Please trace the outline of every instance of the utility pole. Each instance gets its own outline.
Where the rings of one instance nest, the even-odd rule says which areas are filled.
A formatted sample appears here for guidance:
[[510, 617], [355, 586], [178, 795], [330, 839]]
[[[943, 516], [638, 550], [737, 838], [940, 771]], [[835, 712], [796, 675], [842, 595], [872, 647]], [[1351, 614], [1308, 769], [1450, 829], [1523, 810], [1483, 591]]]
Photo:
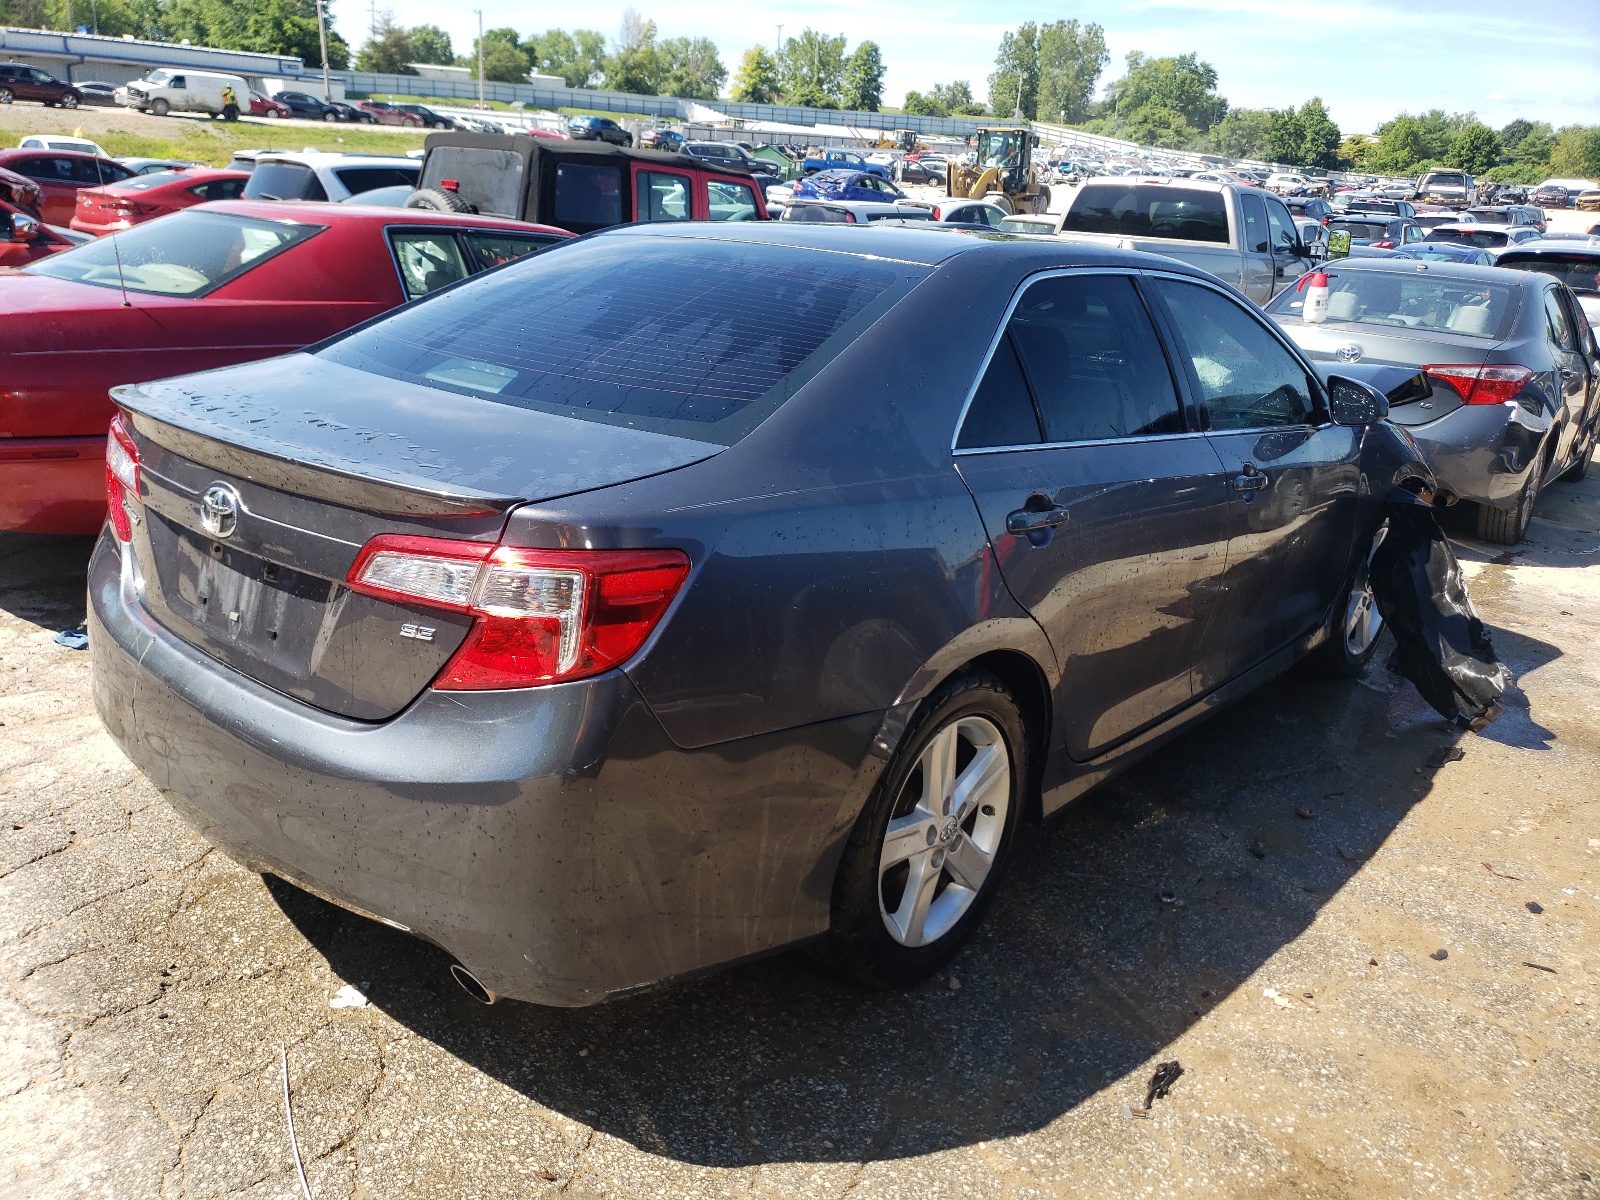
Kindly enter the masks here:
[[317, 11], [325, 102], [331, 102], [331, 89], [329, 78], [327, 39], [325, 13], [325, 0], [317, 0]]
[[774, 58], [782, 53], [783, 43], [782, 34], [783, 24], [779, 23], [776, 27], [777, 33], [777, 40], [774, 52]]
[[476, 12], [478, 19], [478, 106], [480, 110], [485, 108], [484, 91], [484, 53], [483, 30], [483, 10], [479, 8]]

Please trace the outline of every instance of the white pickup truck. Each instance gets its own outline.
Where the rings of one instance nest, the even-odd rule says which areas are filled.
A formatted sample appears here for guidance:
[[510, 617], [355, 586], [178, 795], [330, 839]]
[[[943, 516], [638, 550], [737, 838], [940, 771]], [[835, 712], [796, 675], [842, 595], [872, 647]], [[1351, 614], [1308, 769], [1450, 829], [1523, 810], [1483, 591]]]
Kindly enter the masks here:
[[1313, 249], [1303, 244], [1292, 216], [1279, 197], [1257, 188], [1179, 178], [1116, 176], [1090, 178], [1077, 190], [1059, 221], [1058, 233], [1065, 238], [1164, 255], [1184, 261], [1234, 285], [1260, 305], [1293, 284], [1314, 265]]

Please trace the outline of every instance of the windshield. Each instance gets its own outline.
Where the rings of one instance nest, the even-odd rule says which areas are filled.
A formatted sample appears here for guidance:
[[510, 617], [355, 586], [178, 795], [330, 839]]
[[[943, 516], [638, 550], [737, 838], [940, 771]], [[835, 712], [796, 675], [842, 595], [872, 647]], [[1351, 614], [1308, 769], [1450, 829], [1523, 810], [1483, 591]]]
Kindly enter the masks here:
[[1084, 185], [1074, 200], [1063, 224], [1063, 231], [1108, 234], [1132, 237], [1168, 238], [1228, 244], [1229, 238], [1224, 196], [1219, 192], [1159, 185], [1105, 183]]
[[155, 85], [160, 85], [166, 83], [171, 76], [169, 71], [162, 69], [151, 71], [143, 82]]
[[731, 445], [772, 412], [838, 349], [842, 349], [929, 272], [925, 267], [848, 255], [738, 242], [612, 237], [582, 242], [511, 265], [418, 303], [321, 350], [326, 359], [378, 375], [539, 411]]
[[1500, 267], [1519, 270], [1539, 272], [1555, 276], [1574, 291], [1589, 294], [1600, 294], [1600, 253], [1584, 254], [1544, 254], [1524, 256], [1504, 255], [1495, 264]]
[[1417, 190], [1425, 190], [1436, 187], [1463, 188], [1467, 187], [1467, 177], [1462, 173], [1436, 172], [1427, 175], [1419, 186]]
[[[1386, 326], [1438, 331], [1486, 339], [1501, 339], [1507, 335], [1517, 307], [1517, 293], [1507, 285], [1470, 280], [1366, 270], [1327, 271], [1330, 283], [1326, 323]], [[1266, 306], [1268, 312], [1299, 317], [1304, 305], [1304, 295], [1288, 288]]]
[[978, 146], [978, 166], [983, 167], [1013, 168], [1020, 165], [1026, 134], [1021, 131], [987, 131], [979, 135]]
[[320, 232], [325, 226], [268, 221], [209, 212], [186, 211], [57, 253], [24, 269], [29, 273], [111, 288], [125, 287], [130, 292], [186, 297], [200, 296], [246, 273], [279, 252]]

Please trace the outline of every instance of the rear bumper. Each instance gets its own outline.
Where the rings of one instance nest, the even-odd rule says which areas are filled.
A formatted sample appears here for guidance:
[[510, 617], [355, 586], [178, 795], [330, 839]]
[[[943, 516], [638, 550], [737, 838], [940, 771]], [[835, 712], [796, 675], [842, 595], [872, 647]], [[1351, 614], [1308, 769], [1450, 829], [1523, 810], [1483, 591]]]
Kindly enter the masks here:
[[1441, 486], [1462, 499], [1499, 508], [1514, 505], [1551, 425], [1549, 417], [1533, 414], [1518, 403], [1491, 405], [1466, 405], [1429, 424], [1407, 427]]
[[105, 520], [105, 435], [86, 437], [0, 439], [0, 530], [14, 532], [85, 535], [96, 533]]
[[243, 864], [283, 876], [348, 907], [393, 922], [445, 948], [498, 994], [545, 1004], [574, 1006], [803, 940], [827, 928], [834, 871], [846, 838], [882, 764], [871, 748], [882, 714], [871, 714], [689, 752], [674, 746], [621, 671], [570, 684], [518, 691], [444, 694], [428, 690], [395, 719], [373, 725], [336, 717], [276, 693], [201, 654], [156, 624], [139, 603], [137, 572], [107, 533], [97, 547], [88, 574], [93, 695], [101, 719], [124, 751], [203, 835]]

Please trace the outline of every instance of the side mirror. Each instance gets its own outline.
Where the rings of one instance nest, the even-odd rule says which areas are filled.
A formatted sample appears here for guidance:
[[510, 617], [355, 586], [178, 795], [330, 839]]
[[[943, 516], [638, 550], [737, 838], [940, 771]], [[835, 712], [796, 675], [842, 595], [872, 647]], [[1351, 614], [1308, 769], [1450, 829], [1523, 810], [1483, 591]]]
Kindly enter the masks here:
[[1341, 376], [1329, 376], [1327, 382], [1331, 419], [1335, 425], [1361, 428], [1386, 418], [1389, 413], [1389, 402], [1385, 395], [1367, 383]]
[[19, 242], [32, 242], [40, 239], [43, 235], [42, 223], [37, 219], [29, 215], [21, 213], [12, 213], [10, 221], [12, 239]]

